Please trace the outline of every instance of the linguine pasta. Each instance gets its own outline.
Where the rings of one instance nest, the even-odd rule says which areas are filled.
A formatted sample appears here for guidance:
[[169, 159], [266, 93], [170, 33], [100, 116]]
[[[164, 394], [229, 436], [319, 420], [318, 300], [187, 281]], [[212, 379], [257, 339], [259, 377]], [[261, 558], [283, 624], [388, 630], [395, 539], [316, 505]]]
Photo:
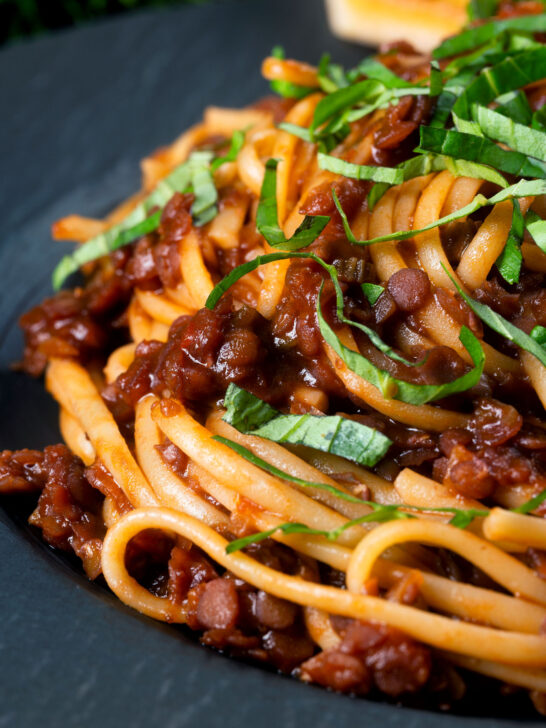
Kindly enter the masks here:
[[[285, 58], [278, 48], [262, 67], [279, 96], [243, 110], [207, 108], [202, 122], [142, 162], [142, 190], [101, 221], [70, 215], [54, 224], [54, 238], [77, 241], [81, 246], [55, 270], [55, 285], [83, 266], [84, 287], [62, 292], [21, 318], [27, 342], [22, 367], [35, 376], [45, 371], [46, 388], [58, 402], [64, 446], [1, 453], [0, 488], [7, 492], [41, 492], [30, 521], [51, 545], [76, 551], [91, 579], [102, 573], [112, 591], [125, 603], [155, 620], [190, 625], [205, 643], [346, 693], [381, 693], [403, 701], [416, 692], [427, 706], [455, 704], [472, 672], [528, 691], [541, 711], [546, 691], [546, 529], [542, 504], [546, 497], [546, 323], [545, 168], [533, 140], [546, 140], [542, 110], [546, 95], [546, 52], [537, 33], [546, 17], [524, 3], [501, 3], [498, 18], [475, 25], [439, 46], [434, 63], [402, 43], [347, 73], [324, 58], [318, 68]], [[484, 77], [495, 79], [495, 92], [480, 88]], [[507, 58], [518, 73], [505, 73]]]

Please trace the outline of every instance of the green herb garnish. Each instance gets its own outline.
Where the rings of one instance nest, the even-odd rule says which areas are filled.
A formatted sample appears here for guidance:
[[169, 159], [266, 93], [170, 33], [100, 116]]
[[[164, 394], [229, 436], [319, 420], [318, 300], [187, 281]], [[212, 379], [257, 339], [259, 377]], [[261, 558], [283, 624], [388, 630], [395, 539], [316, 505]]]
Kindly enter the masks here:
[[194, 191], [195, 199], [191, 210], [195, 225], [200, 226], [210, 221], [217, 213], [217, 193], [213, 180], [212, 173], [226, 162], [234, 161], [244, 141], [244, 133], [239, 131], [233, 134], [228, 153], [224, 156], [213, 160], [211, 151], [197, 151], [192, 153], [187, 161], [178, 166], [166, 177], [160, 181], [152, 192], [122, 221], [78, 247], [72, 254], [62, 258], [53, 273], [53, 287], [57, 291], [69, 275], [75, 272], [84, 264], [106, 255], [157, 229], [160, 223], [162, 210], [176, 192]]
[[[281, 80], [274, 80], [270, 82], [270, 88], [276, 93], [285, 98], [301, 99], [317, 90], [317, 87], [311, 87], [298, 85], [289, 81]], [[271, 52], [271, 56], [280, 59], [285, 59], [285, 52], [283, 46], [275, 46]]]
[[522, 264], [521, 244], [525, 230], [525, 221], [518, 200], [512, 200], [513, 206], [513, 213], [511, 226], [507, 240], [504, 248], [496, 263], [498, 269], [503, 278], [510, 284], [518, 283]]
[[458, 55], [475, 49], [487, 43], [507, 31], [518, 31], [541, 32], [546, 31], [546, 14], [495, 20], [469, 29], [455, 36], [444, 41], [433, 53], [434, 59], [443, 59]]
[[320, 234], [331, 219], [327, 216], [306, 216], [291, 238], [287, 239], [278, 223], [278, 216], [276, 194], [276, 171], [279, 160], [269, 159], [265, 166], [265, 173], [261, 191], [256, 221], [257, 229], [271, 246], [286, 251], [295, 250], [309, 246]]
[[475, 314], [487, 325], [494, 331], [534, 356], [546, 367], [546, 348], [534, 338], [523, 331], [486, 305], [473, 299], [465, 293], [444, 267], [446, 273], [456, 288], [459, 294]]
[[256, 455], [250, 450], [242, 445], [222, 436], [214, 435], [213, 439], [229, 447], [246, 460], [272, 475], [275, 477], [288, 481], [304, 487], [314, 488], [328, 492], [333, 495], [349, 502], [359, 504], [366, 504], [362, 499], [347, 493], [334, 486], [325, 483], [313, 482], [296, 477], [272, 465]]
[[395, 232], [369, 240], [357, 241], [353, 233], [351, 242], [361, 245], [367, 245], [394, 240], [404, 240], [435, 228], [460, 219], [469, 215], [486, 206], [492, 206], [509, 199], [544, 194], [546, 193], [546, 182], [541, 180], [523, 180], [502, 190], [490, 198], [480, 194], [476, 195], [472, 202], [456, 211], [435, 221], [420, 229]]
[[416, 384], [397, 379], [387, 372], [381, 369], [359, 353], [350, 349], [343, 344], [324, 318], [321, 310], [320, 293], [317, 302], [317, 315], [322, 336], [328, 344], [338, 355], [351, 371], [370, 383], [379, 390], [386, 399], [393, 399], [417, 405], [444, 398], [453, 394], [465, 391], [477, 384], [483, 371], [485, 357], [479, 341], [467, 327], [462, 326], [459, 338], [473, 361], [474, 367], [464, 374], [451, 382], [438, 385]]
[[380, 296], [384, 291], [384, 287], [381, 285], [370, 283], [362, 283], [361, 286], [363, 292], [366, 298], [371, 306], [375, 305], [375, 304]]
[[508, 146], [513, 150], [542, 161], [546, 163], [546, 134], [542, 131], [535, 130], [526, 125], [517, 122], [508, 116], [476, 103], [472, 108], [472, 117], [486, 136]]
[[528, 514], [537, 509], [546, 499], [546, 489], [540, 492], [539, 494], [520, 506], [512, 509], [513, 512], [523, 514]]
[[529, 210], [525, 217], [525, 224], [527, 230], [532, 237], [539, 248], [546, 254], [546, 220], [544, 220], [532, 210]]
[[272, 529], [247, 536], [230, 542], [226, 547], [226, 554], [234, 553], [254, 543], [258, 543], [270, 537], [276, 533], [315, 535], [323, 536], [330, 541], [336, 541], [342, 533], [354, 526], [372, 522], [382, 523], [397, 520], [415, 518], [413, 514], [407, 511], [449, 513], [453, 514], [453, 518], [448, 522], [452, 526], [463, 529], [469, 526], [475, 518], [488, 516], [488, 510], [470, 509], [466, 510], [453, 508], [433, 508], [429, 509], [405, 505], [383, 505], [367, 501], [360, 501], [372, 508], [372, 512], [361, 517], [349, 521], [334, 530], [326, 530], [314, 529], [300, 523], [284, 523]]
[[368, 180], [386, 183], [390, 185], [395, 185], [401, 183], [404, 179], [403, 169], [397, 168], [354, 164], [333, 156], [318, 152], [318, 164], [320, 169], [327, 170], [343, 176], [359, 180]]
[[497, 170], [517, 176], [546, 179], [546, 162], [540, 161], [520, 152], [502, 149], [494, 142], [484, 137], [469, 133], [465, 133], [455, 130], [421, 126], [420, 131], [420, 142], [419, 151], [430, 152], [437, 154], [444, 154], [451, 157], [489, 165]]
[[284, 415], [249, 392], [231, 383], [226, 392], [224, 400], [226, 411], [223, 419], [242, 433], [265, 438], [281, 444], [304, 445], [323, 452], [332, 453], [366, 466], [372, 466], [381, 460], [391, 445], [391, 440], [378, 431], [352, 420], [338, 416], [304, 415]]

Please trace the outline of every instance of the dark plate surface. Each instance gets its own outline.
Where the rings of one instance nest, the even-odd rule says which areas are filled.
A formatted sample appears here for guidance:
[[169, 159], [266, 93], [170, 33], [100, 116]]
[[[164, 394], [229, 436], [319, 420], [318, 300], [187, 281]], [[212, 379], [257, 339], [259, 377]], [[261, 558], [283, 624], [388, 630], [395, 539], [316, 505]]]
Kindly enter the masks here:
[[[242, 106], [268, 91], [259, 73], [259, 63], [275, 43], [283, 43], [291, 55], [315, 62], [324, 49], [346, 64], [357, 62], [363, 50], [334, 40], [327, 31], [323, 5], [317, 0], [243, 1], [136, 14], [6, 48], [0, 54], [0, 86], [3, 98], [0, 119], [1, 200], [0, 235], [0, 413], [0, 448], [43, 447], [59, 440], [55, 406], [39, 383], [8, 369], [20, 355], [22, 343], [15, 321], [23, 311], [50, 293], [50, 276], [54, 263], [70, 246], [49, 241], [49, 225], [58, 217], [73, 212], [99, 217], [138, 187], [138, 160], [198, 120], [205, 105]], [[0, 505], [1, 594], [0, 599], [0, 726], [58, 728], [180, 726], [287, 728], [304, 725], [320, 728], [341, 724], [411, 728], [441, 726], [514, 726], [520, 723], [496, 709], [496, 718], [474, 718], [469, 715], [483, 715], [483, 705], [473, 704], [467, 717], [440, 715], [338, 696], [224, 657], [200, 647], [180, 631], [157, 624], [128, 610], [100, 587], [87, 583], [75, 566], [46, 548], [24, 522], [30, 504], [6, 498]], [[543, 724], [533, 718], [527, 725]]]

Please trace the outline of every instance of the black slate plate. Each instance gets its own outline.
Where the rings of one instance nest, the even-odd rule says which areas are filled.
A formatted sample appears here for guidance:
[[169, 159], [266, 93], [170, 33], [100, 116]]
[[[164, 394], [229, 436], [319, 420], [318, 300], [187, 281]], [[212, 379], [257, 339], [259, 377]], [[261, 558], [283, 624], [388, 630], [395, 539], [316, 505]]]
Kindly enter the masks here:
[[[268, 91], [259, 74], [259, 62], [275, 43], [284, 43], [290, 55], [314, 62], [325, 49], [347, 65], [360, 59], [363, 49], [336, 42], [327, 31], [322, 3], [316, 0], [239, 1], [163, 12], [144, 12], [13, 46], [0, 52], [0, 87], [2, 94], [0, 141], [2, 213], [0, 219], [0, 313], [0, 448], [43, 447], [59, 440], [55, 407], [40, 383], [8, 370], [20, 355], [22, 343], [15, 321], [23, 311], [50, 293], [50, 274], [56, 260], [70, 247], [49, 241], [49, 223], [70, 211], [98, 217], [133, 191], [138, 183], [138, 161], [147, 153], [170, 140], [198, 118], [206, 104], [240, 106]], [[483, 718], [485, 699], [468, 704], [466, 717], [434, 714], [335, 695], [215, 654], [197, 645], [180, 630], [159, 625], [128, 610], [101, 587], [87, 583], [76, 565], [46, 547], [25, 524], [30, 502], [5, 498], [0, 505], [1, 594], [0, 599], [0, 726], [56, 728], [179, 726], [290, 728], [301, 725], [327, 728], [335, 723], [406, 728], [515, 726], [520, 703], [493, 709], [496, 718]], [[533, 717], [527, 725], [543, 724]]]

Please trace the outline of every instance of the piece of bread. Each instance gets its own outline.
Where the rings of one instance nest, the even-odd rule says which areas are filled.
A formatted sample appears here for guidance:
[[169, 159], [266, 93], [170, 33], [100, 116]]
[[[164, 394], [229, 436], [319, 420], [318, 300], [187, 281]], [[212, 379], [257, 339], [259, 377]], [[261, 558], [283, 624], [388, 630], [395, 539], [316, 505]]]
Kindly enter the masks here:
[[407, 38], [419, 51], [427, 52], [436, 47], [441, 40], [460, 31], [467, 19], [466, 14], [467, 0], [326, 0], [329, 21], [334, 34], [344, 39], [377, 46], [381, 44]]

